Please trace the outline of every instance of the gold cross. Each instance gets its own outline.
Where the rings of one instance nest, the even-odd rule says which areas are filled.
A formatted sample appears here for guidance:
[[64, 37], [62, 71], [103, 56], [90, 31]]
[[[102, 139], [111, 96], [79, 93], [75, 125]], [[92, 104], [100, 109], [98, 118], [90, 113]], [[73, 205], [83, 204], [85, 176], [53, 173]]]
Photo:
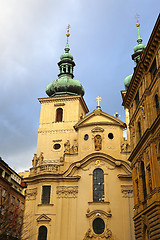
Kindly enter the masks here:
[[103, 99], [99, 96], [97, 97], [96, 98], [97, 103], [98, 101], [98, 105], [99, 107], [99, 102]]
[[67, 31], [69, 34], [69, 30], [71, 27], [69, 23], [67, 27]]
[[139, 17], [140, 17], [137, 13], [136, 16], [137, 22], [139, 22]]

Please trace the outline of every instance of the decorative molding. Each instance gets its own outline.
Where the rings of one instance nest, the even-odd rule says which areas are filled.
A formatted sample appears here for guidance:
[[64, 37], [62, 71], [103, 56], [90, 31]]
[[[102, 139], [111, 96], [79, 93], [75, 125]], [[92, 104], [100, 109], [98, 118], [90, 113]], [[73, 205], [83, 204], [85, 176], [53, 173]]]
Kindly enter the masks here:
[[121, 185], [121, 190], [123, 199], [124, 198], [133, 198], [133, 186], [131, 185]]
[[55, 103], [54, 106], [64, 106], [66, 104], [64, 103]]
[[98, 235], [94, 233], [92, 229], [90, 228], [89, 228], [85, 235], [84, 239], [82, 240], [93, 240], [108, 239], [108, 240], [113, 238], [110, 237], [112, 237], [112, 233], [110, 229], [106, 228], [104, 232], [102, 234], [98, 234]]
[[52, 140], [52, 142], [61, 142], [62, 140], [63, 139], [59, 139], [55, 140]]
[[63, 130], [57, 130], [43, 131], [38, 131], [38, 135], [40, 133], [55, 133], [53, 134], [60, 133], [71, 132], [75, 132], [75, 130], [69, 129], [65, 129]]
[[51, 221], [51, 217], [50, 219], [47, 215], [43, 214], [41, 215], [37, 218], [37, 222], [43, 222], [41, 221], [45, 222], [43, 221], [47, 222], [50, 222]]
[[59, 198], [77, 198], [78, 190], [78, 186], [57, 186], [57, 190], [56, 192], [58, 196], [56, 197]]
[[93, 133], [98, 132], [104, 132], [104, 129], [100, 127], [96, 127], [90, 131]]
[[[89, 218], [95, 215], [97, 216], [101, 216], [102, 215], [107, 217], [111, 217], [112, 216], [111, 211], [105, 212], [107, 211], [99, 210], [94, 210], [90, 212], [87, 212], [86, 216], [88, 217], [86, 218]], [[101, 203], [103, 203], [102, 201]]]
[[34, 189], [27, 189], [26, 192], [26, 200], [35, 200], [36, 198], [37, 192], [37, 188], [32, 188]]

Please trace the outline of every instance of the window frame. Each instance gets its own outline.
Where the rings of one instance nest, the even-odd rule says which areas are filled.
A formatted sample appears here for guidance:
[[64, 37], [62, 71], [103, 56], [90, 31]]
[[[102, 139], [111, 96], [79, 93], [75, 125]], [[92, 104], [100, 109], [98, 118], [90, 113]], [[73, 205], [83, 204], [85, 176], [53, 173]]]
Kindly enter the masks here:
[[104, 171], [100, 168], [96, 168], [95, 170], [94, 168], [93, 175], [93, 202], [104, 202], [105, 198], [104, 189]]

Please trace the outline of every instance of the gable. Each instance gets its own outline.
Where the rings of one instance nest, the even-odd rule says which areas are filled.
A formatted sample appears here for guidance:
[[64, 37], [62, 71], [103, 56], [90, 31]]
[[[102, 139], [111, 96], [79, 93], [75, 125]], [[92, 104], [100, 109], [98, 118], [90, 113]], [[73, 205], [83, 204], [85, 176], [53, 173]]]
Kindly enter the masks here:
[[94, 110], [93, 112], [86, 116], [82, 119], [74, 126], [76, 130], [79, 128], [84, 127], [90, 125], [116, 125], [121, 127], [124, 128], [126, 127], [126, 124], [117, 118], [110, 115], [104, 112], [99, 108], [99, 109]]
[[41, 221], [45, 222], [43, 221], [47, 222], [50, 222], [51, 221], [51, 217], [50, 219], [47, 215], [43, 214], [41, 215], [37, 218], [37, 222], [43, 222]]

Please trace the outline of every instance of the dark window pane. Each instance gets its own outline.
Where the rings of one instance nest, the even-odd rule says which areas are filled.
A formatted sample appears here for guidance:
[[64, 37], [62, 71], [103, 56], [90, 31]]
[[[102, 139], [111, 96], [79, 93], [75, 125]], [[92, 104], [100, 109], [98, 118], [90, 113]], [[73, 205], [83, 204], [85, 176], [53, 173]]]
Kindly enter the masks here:
[[58, 108], [56, 111], [56, 122], [62, 122], [63, 116], [63, 109], [62, 108]]
[[100, 218], [96, 218], [93, 222], [93, 229], [96, 234], [102, 234], [103, 233], [105, 228], [105, 224], [103, 220]]
[[49, 204], [50, 202], [50, 194], [51, 186], [43, 186], [42, 189], [42, 204]]
[[94, 170], [93, 175], [93, 201], [96, 202], [104, 202], [104, 174], [102, 169], [98, 168]]
[[45, 226], [41, 226], [39, 229], [38, 240], [47, 240], [47, 228]]
[[156, 106], [157, 116], [158, 116], [160, 112], [159, 101], [157, 93], [155, 96], [155, 102]]

